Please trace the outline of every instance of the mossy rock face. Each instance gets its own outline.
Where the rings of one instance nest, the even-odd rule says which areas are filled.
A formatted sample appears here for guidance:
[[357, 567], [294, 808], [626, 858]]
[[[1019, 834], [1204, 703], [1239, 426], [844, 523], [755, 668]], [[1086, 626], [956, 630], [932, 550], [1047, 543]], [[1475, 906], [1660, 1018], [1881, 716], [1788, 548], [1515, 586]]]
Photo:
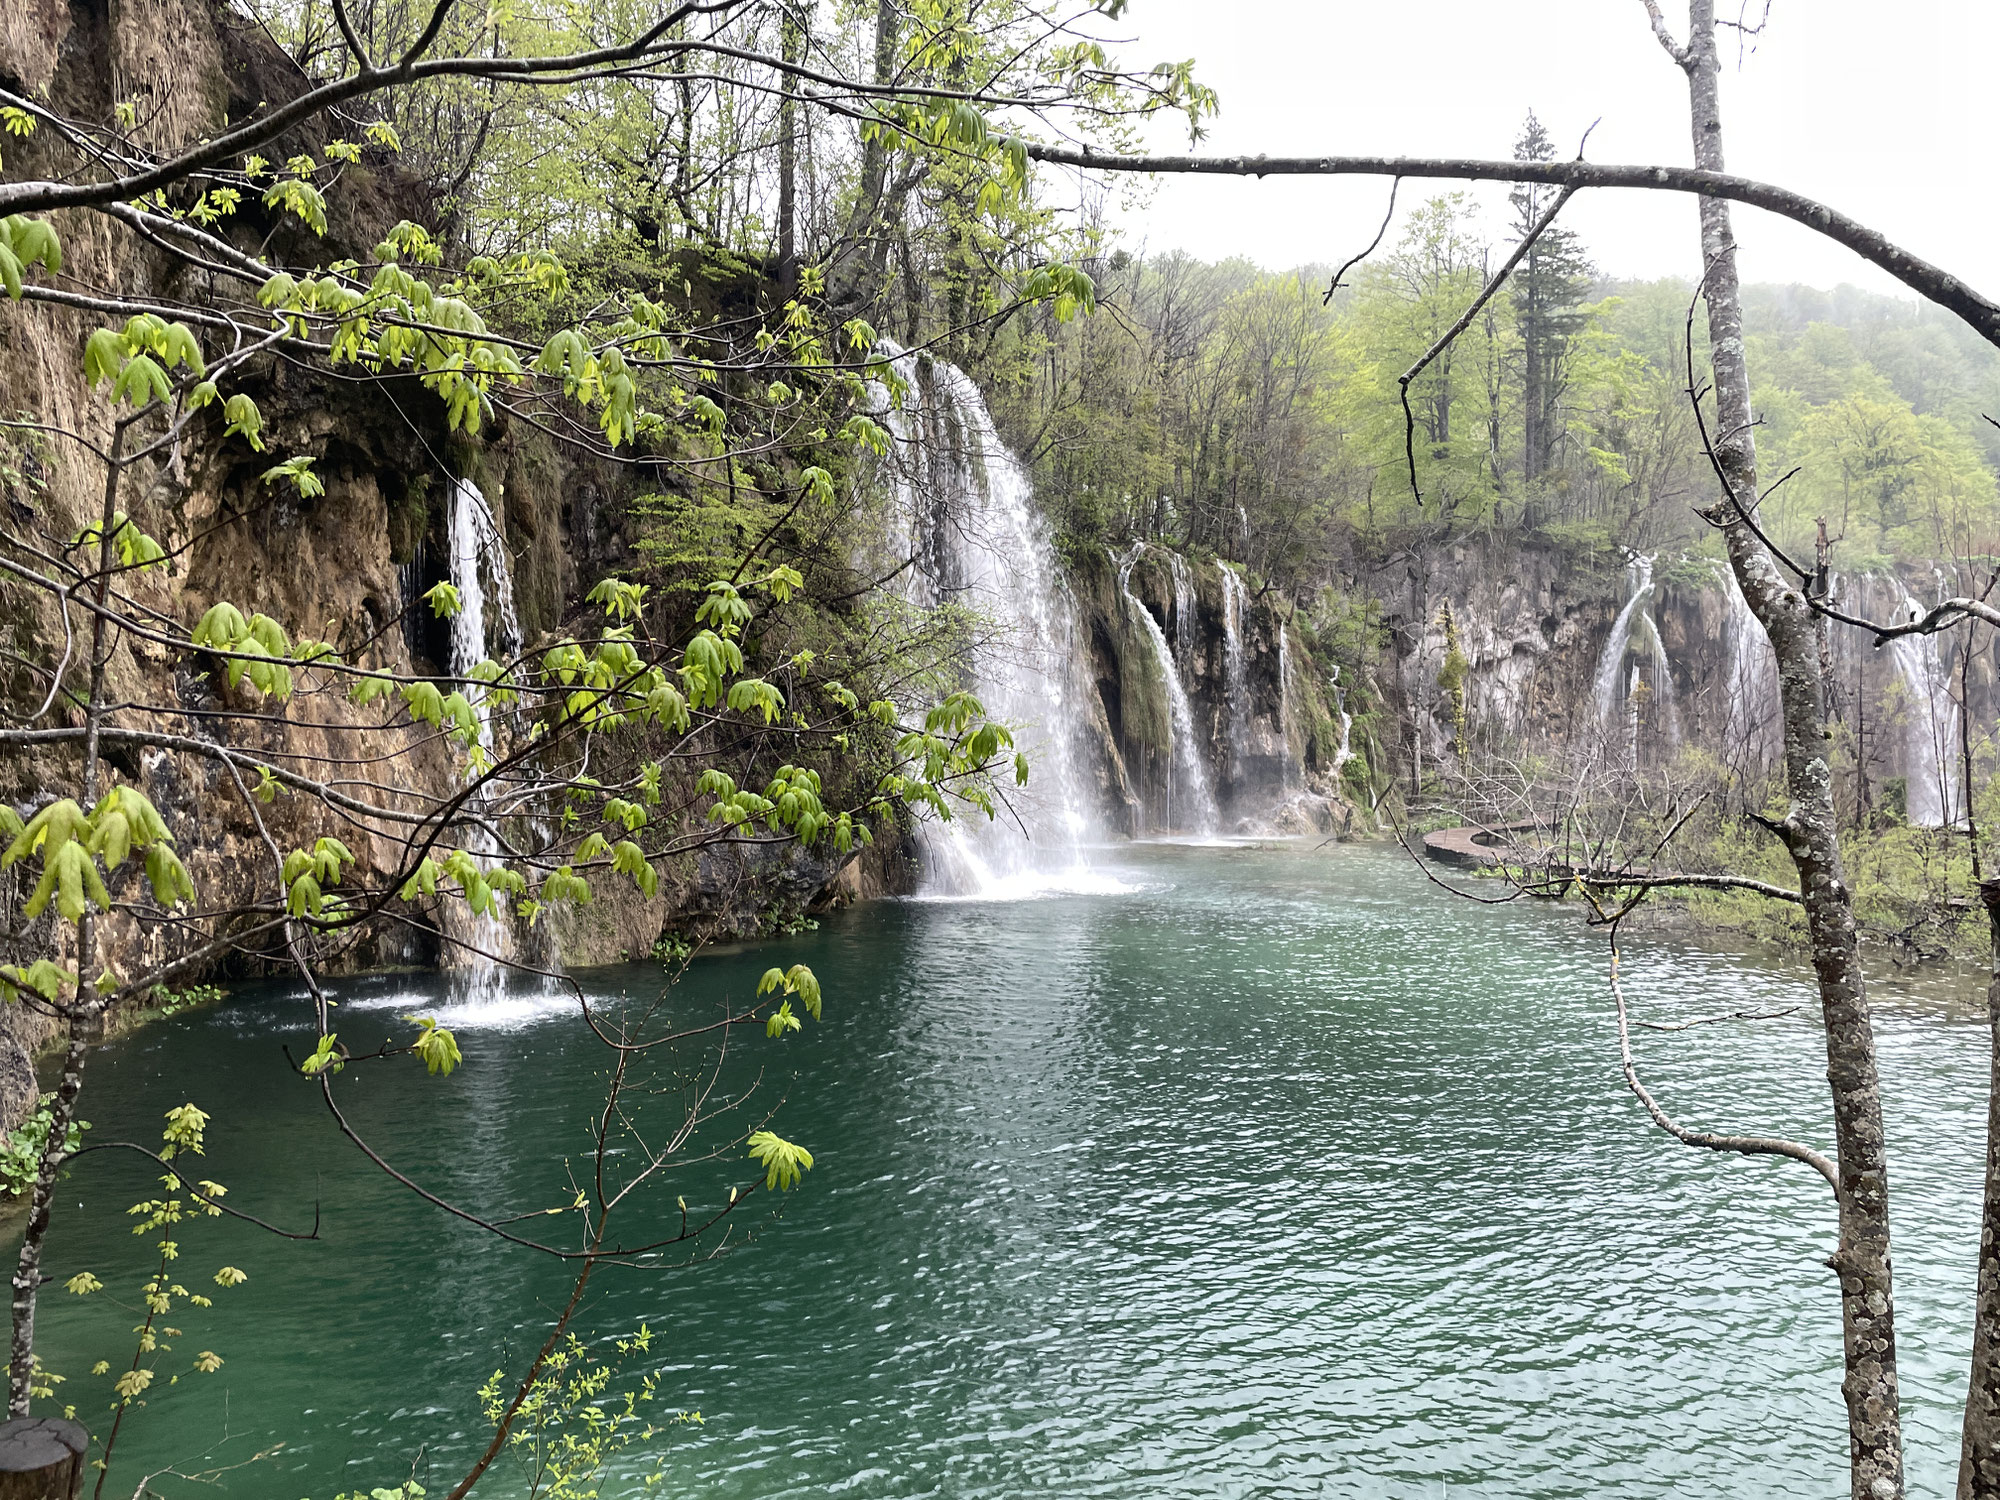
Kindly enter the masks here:
[[505, 479], [507, 499], [504, 521], [512, 567], [516, 610], [524, 631], [531, 637], [554, 630], [561, 618], [565, 587], [573, 573], [561, 536], [563, 513], [563, 477], [550, 439], [534, 433], [513, 443]]
[[[1289, 601], [1253, 590], [1247, 578], [1234, 611], [1223, 559], [1183, 559], [1184, 579], [1177, 587], [1175, 558], [1154, 545], [1133, 560], [1126, 578], [1131, 597], [1119, 586], [1117, 558], [1100, 549], [1083, 550], [1068, 559], [1065, 582], [1077, 610], [1078, 644], [1093, 692], [1085, 708], [1087, 745], [1098, 782], [1105, 827], [1139, 833], [1163, 820], [1176, 745], [1170, 696], [1155, 638], [1137, 612], [1144, 608], [1165, 637], [1193, 719], [1194, 733], [1225, 826], [1266, 827], [1285, 800], [1341, 799], [1343, 783], [1331, 774], [1343, 740], [1338, 699], [1318, 644]], [[1234, 653], [1228, 636], [1232, 616], [1238, 629]], [[1289, 683], [1281, 680], [1281, 663], [1289, 663]], [[1191, 610], [1187, 621], [1176, 619], [1184, 604]]]
[[388, 530], [391, 561], [400, 566], [416, 561], [429, 526], [433, 476], [428, 474], [406, 475], [399, 495], [385, 492], [388, 509]]
[[1287, 739], [1295, 751], [1298, 762], [1309, 771], [1331, 771], [1340, 748], [1341, 731], [1338, 714], [1331, 699], [1330, 675], [1320, 664], [1303, 631], [1293, 631], [1289, 653], [1292, 678], [1287, 697], [1288, 710]]

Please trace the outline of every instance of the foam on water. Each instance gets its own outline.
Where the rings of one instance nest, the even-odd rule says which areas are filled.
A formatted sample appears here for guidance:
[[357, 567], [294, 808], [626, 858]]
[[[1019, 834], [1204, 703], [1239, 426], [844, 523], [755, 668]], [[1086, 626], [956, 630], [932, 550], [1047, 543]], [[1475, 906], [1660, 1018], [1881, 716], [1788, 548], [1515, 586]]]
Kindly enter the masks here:
[[909, 899], [925, 903], [1008, 903], [1078, 896], [1118, 896], [1136, 894], [1159, 888], [1156, 884], [1099, 866], [1081, 864], [1050, 870], [1022, 870], [990, 875], [980, 886], [970, 891], [926, 890]]
[[454, 1031], [516, 1031], [535, 1024], [578, 1014], [578, 1005], [575, 995], [543, 986], [539, 981], [522, 980], [510, 985], [503, 970], [494, 977], [483, 977], [478, 985], [449, 987], [450, 999], [438, 1004], [434, 991], [415, 989], [340, 997], [337, 1012], [388, 1012], [429, 1018]]

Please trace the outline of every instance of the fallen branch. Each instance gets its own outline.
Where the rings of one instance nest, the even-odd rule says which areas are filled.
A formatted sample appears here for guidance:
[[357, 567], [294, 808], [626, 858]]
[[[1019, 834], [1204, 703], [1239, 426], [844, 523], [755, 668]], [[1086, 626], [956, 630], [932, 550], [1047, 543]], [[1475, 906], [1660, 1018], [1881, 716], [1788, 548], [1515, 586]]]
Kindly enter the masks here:
[[1694, 1027], [1722, 1023], [1735, 1020], [1754, 1021], [1781, 1018], [1797, 1013], [1799, 1006], [1793, 1006], [1782, 1009], [1766, 1011], [1740, 1011], [1722, 1015], [1693, 1018], [1678, 1022], [1655, 1022], [1640, 1020], [1632, 1023], [1647, 1029], [1666, 1032], [1684, 1031]]

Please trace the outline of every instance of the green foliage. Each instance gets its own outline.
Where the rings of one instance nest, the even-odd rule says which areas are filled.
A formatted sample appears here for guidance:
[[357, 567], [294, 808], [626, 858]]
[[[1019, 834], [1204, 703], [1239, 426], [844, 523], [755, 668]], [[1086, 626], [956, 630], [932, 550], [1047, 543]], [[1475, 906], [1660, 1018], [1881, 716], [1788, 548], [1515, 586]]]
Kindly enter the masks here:
[[46, 958], [40, 958], [27, 965], [0, 965], [0, 999], [10, 1004], [20, 1001], [25, 993], [32, 994], [53, 1005], [77, 988], [76, 973]]
[[[572, 1333], [565, 1334], [536, 1371], [507, 1432], [507, 1449], [534, 1478], [533, 1494], [548, 1500], [595, 1500], [603, 1476], [614, 1462], [640, 1444], [653, 1444], [674, 1424], [699, 1425], [700, 1413], [683, 1412], [666, 1419], [652, 1415], [661, 1376], [648, 1370], [622, 1390], [615, 1389], [625, 1364], [650, 1355], [653, 1335], [644, 1325], [634, 1334], [612, 1342], [609, 1352], [598, 1353]], [[512, 1396], [504, 1370], [497, 1370], [477, 1394], [488, 1421], [497, 1426], [504, 1418]], [[650, 1489], [664, 1478], [664, 1455], [656, 1448], [649, 1450], [639, 1482]]]
[[0, 106], [0, 128], [6, 135], [18, 138], [32, 136], [38, 124], [36, 117], [27, 111], [14, 106]]
[[[1580, 300], [1584, 247], [1572, 238], [1543, 243], [1508, 294], [1495, 299], [1410, 386], [1420, 506], [1411, 491], [1398, 377], [1463, 313], [1506, 244], [1496, 243], [1467, 196], [1445, 195], [1417, 208], [1396, 241], [1357, 270], [1329, 301], [1324, 269], [1272, 275], [1241, 261], [1207, 265], [1174, 254], [1140, 262], [1115, 252], [1094, 263], [1099, 296], [1121, 313], [1062, 324], [1046, 309], [1010, 322], [991, 361], [996, 417], [1033, 461], [1037, 497], [1054, 520], [1060, 551], [1074, 559], [1142, 537], [1246, 562], [1251, 573], [1302, 598], [1351, 566], [1350, 546], [1371, 558], [1476, 530], [1540, 536], [1575, 554], [1700, 547], [1705, 532], [1685, 498], [1713, 487], [1685, 392], [1687, 312], [1693, 288], [1672, 281], [1624, 286], [1595, 302]], [[1838, 568], [1856, 570], [1876, 556], [1984, 556], [2000, 534], [1999, 437], [1981, 418], [2000, 389], [2000, 354], [1947, 344], [1946, 319], [1926, 320], [1855, 292], [1818, 300], [1799, 289], [1749, 289], [1760, 448], [1772, 478], [1801, 467], [1764, 502], [1771, 526], [1809, 556], [1815, 519], [1827, 517]]]
[[462, 1054], [452, 1032], [439, 1026], [433, 1017], [414, 1018], [420, 1027], [419, 1036], [413, 1044], [412, 1051], [425, 1064], [427, 1072], [433, 1076], [448, 1075], [462, 1062]]
[[[40, 265], [51, 275], [59, 273], [63, 264], [60, 243], [54, 230], [46, 222], [19, 215], [10, 215], [0, 219], [0, 285], [12, 300], [19, 301], [24, 294], [24, 272], [30, 265]], [[15, 109], [4, 120], [10, 135], [27, 133], [16, 128], [15, 116], [25, 119], [31, 131], [34, 119]]]
[[191, 643], [222, 656], [228, 686], [233, 689], [246, 680], [262, 694], [281, 701], [290, 697], [294, 687], [293, 671], [280, 659], [294, 656], [294, 644], [282, 626], [272, 617], [256, 612], [247, 618], [234, 605], [222, 600], [205, 612], [190, 635]]
[[323, 1033], [317, 1039], [314, 1052], [308, 1055], [299, 1065], [299, 1073], [308, 1076], [317, 1076], [324, 1073], [338, 1073], [344, 1070], [346, 1057], [338, 1048], [337, 1033]]
[[215, 1003], [223, 998], [224, 992], [220, 986], [209, 984], [192, 984], [178, 989], [163, 984], [154, 986], [149, 993], [149, 1004], [154, 1013], [162, 1019]]
[[324, 484], [312, 470], [315, 459], [310, 456], [296, 456], [265, 470], [261, 476], [262, 482], [268, 485], [289, 482], [300, 499], [312, 499], [324, 494]]
[[[138, 572], [165, 565], [165, 553], [158, 543], [141, 531], [121, 509], [113, 513], [111, 532], [114, 554], [120, 566]], [[71, 542], [72, 548], [95, 550], [100, 546], [104, 533], [101, 523], [94, 522], [77, 532]]]
[[42, 874], [21, 913], [30, 921], [41, 915], [53, 899], [62, 918], [74, 926], [90, 907], [109, 912], [111, 901], [96, 861], [86, 847], [95, 835], [91, 822], [74, 801], [63, 797], [36, 812], [0, 857], [0, 868], [11, 865], [39, 850], [42, 855]]
[[[171, 1168], [160, 1176], [161, 1196], [139, 1200], [129, 1210], [135, 1236], [157, 1235], [154, 1269], [137, 1284], [142, 1320], [131, 1329], [132, 1353], [120, 1369], [104, 1358], [91, 1367], [90, 1376], [109, 1381], [110, 1411], [119, 1418], [135, 1405], [144, 1405], [156, 1382], [174, 1386], [187, 1374], [214, 1374], [225, 1361], [208, 1348], [196, 1351], [180, 1370], [168, 1367], [167, 1360], [185, 1333], [171, 1322], [189, 1310], [213, 1307], [213, 1298], [176, 1280], [186, 1223], [222, 1216], [227, 1187], [209, 1179], [184, 1182], [180, 1163], [204, 1153], [208, 1114], [190, 1102], [167, 1111], [159, 1158]], [[105, 1290], [106, 1283], [92, 1272], [83, 1269], [67, 1277], [64, 1288], [73, 1296], [86, 1299]], [[246, 1283], [249, 1275], [235, 1266], [223, 1265], [209, 1278], [214, 1286], [225, 1290]], [[119, 1311], [128, 1317], [130, 1304], [118, 1302]]]
[[[17, 1198], [27, 1194], [35, 1182], [53, 1123], [52, 1108], [54, 1095], [43, 1093], [30, 1117], [0, 1140], [0, 1194]], [[72, 1153], [79, 1148], [83, 1132], [91, 1128], [88, 1123], [71, 1120], [66, 1130], [64, 1152]]]
[[153, 402], [171, 402], [175, 385], [168, 372], [182, 370], [198, 382], [206, 370], [195, 336], [183, 323], [169, 322], [147, 312], [130, 318], [121, 332], [102, 327], [89, 335], [84, 352], [84, 379], [93, 387], [109, 382], [111, 400], [142, 408]]
[[765, 1183], [767, 1190], [788, 1191], [797, 1185], [803, 1173], [813, 1167], [813, 1156], [805, 1148], [784, 1140], [768, 1130], [760, 1130], [749, 1136], [748, 1144], [750, 1157], [767, 1168]]

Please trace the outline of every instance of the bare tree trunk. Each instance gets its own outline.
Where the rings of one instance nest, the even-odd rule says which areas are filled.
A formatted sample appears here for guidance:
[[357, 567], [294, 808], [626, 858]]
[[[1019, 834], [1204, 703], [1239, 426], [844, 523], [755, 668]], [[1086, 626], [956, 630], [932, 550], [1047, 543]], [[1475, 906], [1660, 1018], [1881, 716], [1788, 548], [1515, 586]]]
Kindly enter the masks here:
[[1855, 766], [1856, 781], [1855, 804], [1855, 821], [1858, 829], [1865, 829], [1871, 813], [1871, 799], [1868, 764], [1865, 665], [1867, 653], [1857, 653], [1855, 684], [1856, 731]]
[[1540, 298], [1531, 261], [1527, 300], [1521, 333], [1523, 346], [1524, 488], [1531, 493], [1544, 471], [1548, 443], [1544, 427], [1545, 379]]
[[[77, 925], [77, 995], [68, 1012], [64, 1072], [51, 1104], [51, 1118], [30, 1196], [28, 1216], [12, 1282], [8, 1415], [17, 1418], [29, 1415], [36, 1359], [34, 1349], [37, 1303], [42, 1280], [42, 1257], [51, 1220], [55, 1188], [66, 1154], [66, 1142], [82, 1089], [89, 1043], [101, 1033], [102, 1007], [96, 983], [98, 952], [96, 914], [86, 908]], [[123, 449], [132, 417], [114, 423], [98, 530], [96, 575], [92, 585], [98, 611], [93, 615], [81, 802], [88, 811], [100, 795], [100, 734], [105, 710], [107, 667], [116, 642], [108, 627], [106, 606], [113, 574], [114, 523], [125, 462]]]
[[[1699, 205], [1715, 401], [1713, 448], [1718, 473], [1728, 492], [1714, 509], [1742, 593], [1771, 640], [1779, 670], [1785, 771], [1791, 806], [1778, 828], [1798, 874], [1823, 1012], [1839, 1179], [1839, 1245], [1829, 1260], [1841, 1286], [1852, 1493], [1854, 1500], [1896, 1500], [1904, 1491], [1893, 1308], [1886, 1160], [1876, 1057], [1852, 905], [1842, 866], [1824, 719], [1825, 692], [1815, 613], [1798, 590], [1789, 586], [1753, 530], [1748, 512], [1759, 498], [1754, 435], [1731, 211], [1725, 200], [1704, 196]], [[1690, 38], [1679, 49], [1657, 28], [1689, 79], [1694, 154], [1698, 168], [1724, 172], [1714, 0], [1690, 0]]]
[[1975, 884], [1983, 880], [1979, 830], [1973, 801], [1974, 763], [1971, 733], [1969, 677], [1974, 645], [1973, 631], [1968, 627], [1960, 653], [1959, 715], [1961, 774], [1960, 799], [1965, 820], [1972, 875]]
[[[787, 298], [796, 292], [798, 280], [796, 189], [798, 113], [795, 79], [787, 72], [782, 82], [783, 92], [779, 109], [778, 144], [779, 161], [777, 282]], [[780, 18], [781, 53], [785, 61], [795, 65], [802, 62], [806, 47], [805, 22], [788, 8]]]
[[[890, 230], [890, 153], [886, 142], [878, 136], [862, 140], [859, 178], [843, 244], [836, 253], [830, 279], [831, 300], [842, 306], [869, 306], [884, 298], [889, 281], [892, 259], [898, 247]], [[895, 83], [900, 17], [898, 0], [876, 0], [871, 82], [879, 89]]]
[[1981, 882], [1979, 890], [1988, 915], [1993, 955], [1988, 997], [1991, 1061], [1985, 1179], [1970, 1376], [1957, 1493], [1959, 1500], [1983, 1500], [2000, 1495], [2000, 879]]

